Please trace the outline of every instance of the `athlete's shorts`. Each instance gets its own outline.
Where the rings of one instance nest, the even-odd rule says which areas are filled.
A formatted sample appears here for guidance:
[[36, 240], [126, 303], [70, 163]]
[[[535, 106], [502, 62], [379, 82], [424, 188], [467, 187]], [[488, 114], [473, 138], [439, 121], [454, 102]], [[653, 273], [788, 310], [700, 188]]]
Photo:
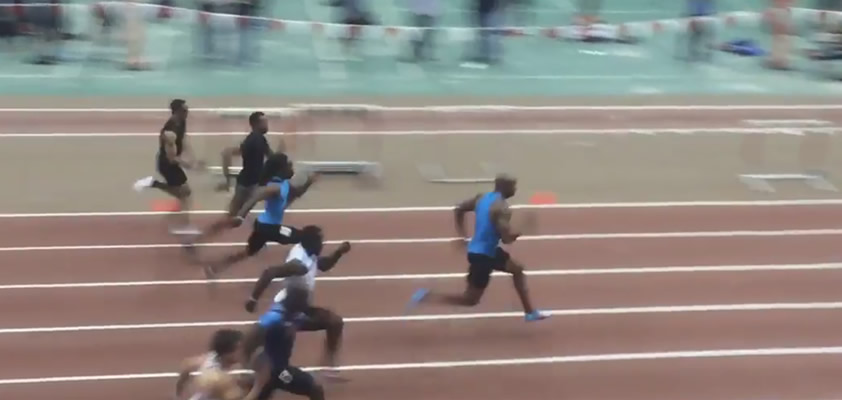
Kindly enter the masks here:
[[467, 280], [472, 287], [480, 289], [485, 289], [490, 282], [491, 275], [493, 271], [507, 272], [506, 266], [511, 256], [506, 251], [498, 246], [493, 257], [488, 255], [475, 253], [468, 253], [467, 257], [469, 264], [469, 270]]
[[256, 220], [254, 224], [253, 230], [247, 241], [248, 254], [253, 255], [260, 251], [269, 242], [273, 242], [286, 245], [293, 244], [297, 244], [301, 242], [300, 232], [297, 228], [284, 225], [279, 225], [263, 224]]
[[237, 183], [234, 194], [230, 201], [229, 206], [229, 215], [231, 216], [235, 215], [252, 196], [256, 190], [258, 186], [254, 185], [244, 186]]
[[294, 366], [289, 366], [282, 370], [273, 372], [273, 376], [270, 381], [261, 391], [257, 397], [258, 400], [269, 400], [277, 389], [298, 395], [305, 396], [312, 392], [317, 386], [316, 382], [312, 375]]
[[185, 172], [180, 165], [171, 163], [167, 160], [159, 156], [157, 163], [157, 170], [165, 181], [167, 185], [174, 187], [178, 187], [187, 183], [187, 177]]

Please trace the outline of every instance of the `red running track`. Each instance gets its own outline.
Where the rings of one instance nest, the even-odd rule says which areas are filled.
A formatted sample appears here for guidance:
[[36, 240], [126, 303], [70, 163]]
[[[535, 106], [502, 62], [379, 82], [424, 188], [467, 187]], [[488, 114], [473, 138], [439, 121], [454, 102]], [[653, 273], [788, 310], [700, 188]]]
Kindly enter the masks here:
[[[406, 398], [411, 399], [754, 399], [767, 398], [801, 400], [832, 398], [842, 392], [839, 362], [842, 343], [842, 265], [800, 265], [838, 262], [841, 206], [794, 206], [790, 207], [672, 207], [539, 210], [543, 240], [526, 240], [512, 247], [513, 254], [539, 273], [529, 279], [536, 304], [563, 313], [541, 323], [524, 324], [507, 278], [496, 278], [482, 304], [471, 311], [428, 306], [415, 313], [431, 316], [423, 321], [407, 321], [402, 307], [413, 290], [424, 285], [444, 290], [461, 290], [464, 260], [444, 239], [452, 235], [451, 216], [447, 211], [368, 213], [292, 214], [291, 224], [323, 224], [331, 239], [372, 240], [376, 243], [359, 243], [327, 280], [319, 283], [317, 302], [334, 308], [349, 319], [343, 357], [345, 365], [363, 366], [347, 373], [352, 382], [328, 386], [330, 399]], [[161, 231], [158, 217], [116, 217], [8, 218], [0, 226], [0, 302], [4, 307], [0, 338], [0, 399], [148, 399], [169, 396], [174, 380], [170, 377], [127, 377], [121, 375], [174, 372], [181, 358], [200, 352], [218, 320], [240, 326], [256, 318], [240, 309], [252, 279], [262, 266], [281, 258], [285, 251], [275, 246], [233, 270], [211, 295], [196, 268], [183, 261], [177, 248], [91, 248], [102, 244], [124, 246], [173, 243]], [[302, 334], [294, 359], [301, 365], [316, 365], [322, 339], [319, 334]], [[88, 377], [76, 382], [14, 382], [10, 379]], [[242, 228], [217, 239], [222, 242], [241, 243], [249, 229]], [[234, 249], [233, 245], [203, 248], [202, 256], [212, 258]], [[427, 369], [405, 363], [458, 362]], [[714, 266], [767, 265], [748, 271]], [[781, 354], [782, 350], [768, 350], [765, 356], [757, 349], [796, 349], [803, 354]], [[745, 308], [739, 311], [700, 307], [713, 305]], [[428, 243], [386, 240], [438, 238]], [[670, 306], [662, 309], [634, 310], [629, 307]], [[480, 366], [478, 360], [497, 360], [496, 365]], [[415, 274], [454, 274], [421, 278]], [[774, 232], [774, 237], [744, 231]], [[628, 237], [645, 231], [657, 235]], [[62, 288], [43, 285], [73, 283]], [[807, 235], [804, 230], [827, 230]], [[118, 375], [91, 381], [99, 375]], [[44, 246], [70, 246], [55, 250]]]

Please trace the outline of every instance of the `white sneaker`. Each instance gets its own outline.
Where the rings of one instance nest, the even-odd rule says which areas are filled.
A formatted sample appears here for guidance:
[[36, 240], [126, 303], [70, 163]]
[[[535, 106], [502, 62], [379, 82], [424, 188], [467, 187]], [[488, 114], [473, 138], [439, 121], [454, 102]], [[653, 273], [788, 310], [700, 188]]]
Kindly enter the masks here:
[[138, 192], [144, 191], [143, 190], [151, 187], [154, 182], [154, 177], [150, 176], [143, 178], [136, 181], [133, 185], [134, 190]]

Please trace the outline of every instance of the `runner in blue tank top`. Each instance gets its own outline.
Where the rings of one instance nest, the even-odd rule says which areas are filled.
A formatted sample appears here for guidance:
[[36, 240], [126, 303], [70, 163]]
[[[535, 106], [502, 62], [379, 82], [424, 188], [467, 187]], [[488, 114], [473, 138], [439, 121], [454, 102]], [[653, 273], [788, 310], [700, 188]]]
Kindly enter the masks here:
[[[252, 390], [246, 398], [260, 400], [269, 400], [276, 390], [280, 390], [307, 397], [311, 400], [325, 400], [324, 390], [312, 375], [290, 364], [290, 360], [299, 323], [308, 305], [308, 292], [304, 290], [293, 290], [287, 290], [287, 295], [281, 303], [277, 303], [258, 320], [245, 334], [243, 349], [245, 365], [252, 366], [255, 372]], [[264, 350], [252, 361], [255, 351], [262, 346]]]
[[231, 225], [238, 226], [242, 224], [250, 210], [260, 201], [265, 201], [265, 208], [255, 221], [252, 232], [248, 239], [246, 248], [225, 258], [219, 262], [211, 264], [205, 267], [205, 275], [211, 279], [234, 264], [239, 262], [258, 253], [269, 241], [281, 244], [296, 244], [300, 242], [300, 234], [297, 228], [284, 224], [284, 215], [286, 210], [293, 202], [304, 194], [316, 180], [316, 174], [308, 176], [307, 181], [300, 186], [293, 186], [288, 180], [295, 174], [291, 163], [286, 155], [282, 153], [275, 153], [267, 159], [260, 184], [263, 184], [232, 218]]
[[[511, 274], [515, 288], [522, 304], [527, 321], [535, 321], [547, 318], [548, 314], [534, 308], [529, 297], [523, 265], [512, 259], [507, 252], [500, 247], [500, 242], [511, 244], [522, 234], [511, 227], [511, 213], [507, 201], [516, 193], [516, 178], [504, 175], [496, 177], [494, 191], [473, 197], [459, 204], [455, 211], [456, 228], [460, 238], [467, 237], [464, 222], [465, 213], [475, 212], [475, 232], [467, 246], [467, 257], [469, 264], [466, 290], [461, 294], [446, 294], [434, 293], [427, 289], [419, 289], [413, 296], [410, 303], [411, 307], [425, 301], [464, 306], [474, 306], [478, 304], [488, 285], [493, 271], [499, 271]], [[456, 241], [462, 248], [466, 244], [463, 238]]]

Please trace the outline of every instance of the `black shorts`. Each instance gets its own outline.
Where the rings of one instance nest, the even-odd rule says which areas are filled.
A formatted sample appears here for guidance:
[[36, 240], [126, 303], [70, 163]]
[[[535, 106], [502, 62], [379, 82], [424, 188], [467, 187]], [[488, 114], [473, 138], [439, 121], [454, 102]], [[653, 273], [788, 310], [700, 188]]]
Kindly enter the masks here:
[[493, 271], [508, 272], [506, 268], [507, 263], [511, 257], [503, 248], [498, 247], [493, 257], [488, 255], [473, 253], [468, 253], [467, 257], [469, 264], [469, 270], [467, 278], [469, 285], [475, 288], [484, 289], [488, 286]]
[[273, 371], [271, 380], [261, 391], [257, 398], [259, 400], [269, 400], [277, 389], [298, 395], [305, 396], [313, 392], [317, 388], [317, 384], [312, 375], [296, 367], [290, 366], [280, 371]]
[[248, 239], [247, 243], [249, 255], [253, 255], [260, 251], [269, 242], [273, 242], [286, 245], [300, 243], [300, 231], [296, 228], [284, 225], [279, 225], [263, 224], [256, 220], [251, 234]]
[[177, 187], [181, 186], [187, 183], [187, 177], [185, 172], [180, 165], [171, 163], [159, 157], [157, 164], [157, 169], [159, 173], [163, 178], [168, 186]]

